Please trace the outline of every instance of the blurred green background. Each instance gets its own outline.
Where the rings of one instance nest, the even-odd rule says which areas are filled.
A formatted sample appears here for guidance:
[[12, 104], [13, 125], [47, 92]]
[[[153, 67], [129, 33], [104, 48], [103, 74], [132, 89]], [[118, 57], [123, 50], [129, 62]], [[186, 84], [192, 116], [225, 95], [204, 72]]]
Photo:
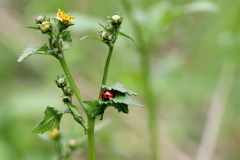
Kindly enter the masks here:
[[[133, 11], [129, 16], [120, 1], [105, 0], [101, 1], [73, 0], [64, 1], [48, 0], [37, 1], [29, 0], [0, 0], [0, 120], [0, 160], [47, 160], [54, 159], [55, 152], [53, 144], [47, 134], [40, 136], [30, 132], [42, 120], [44, 111], [47, 106], [64, 109], [61, 99], [61, 91], [57, 88], [52, 80], [59, 74], [63, 73], [59, 63], [54, 58], [47, 56], [32, 56], [18, 64], [17, 59], [26, 46], [31, 44], [40, 45], [47, 42], [47, 37], [25, 27], [34, 26], [33, 19], [41, 14], [55, 17], [58, 8], [75, 17], [75, 25], [69, 28], [72, 32], [73, 46], [65, 52], [66, 60], [79, 88], [85, 99], [95, 99], [98, 95], [104, 65], [107, 54], [107, 45], [91, 40], [78, 41], [83, 35], [96, 36], [96, 32], [102, 29], [97, 23], [107, 24], [107, 18], [111, 13], [120, 12], [125, 18], [122, 27], [123, 32], [133, 37], [136, 42], [120, 37], [115, 47], [110, 66], [108, 84], [111, 85], [116, 82], [122, 82], [129, 89], [138, 93], [134, 100], [144, 104], [145, 108], [130, 106], [130, 114], [120, 114], [113, 108], [108, 109], [102, 122], [97, 121], [99, 130], [96, 135], [96, 147], [99, 160], [148, 160], [151, 155], [151, 151], [145, 103], [147, 98], [141, 85], [141, 63], [139, 54], [136, 48], [138, 41], [133, 33], [136, 28], [130, 25], [131, 20], [141, 22], [145, 39], [150, 35], [156, 35], [148, 41], [155, 44], [150, 53], [150, 78], [157, 107], [159, 138], [159, 152], [164, 160], [207, 160], [204, 156], [211, 155], [210, 160], [240, 160], [240, 120], [239, 116], [240, 90], [239, 76], [240, 28], [240, 2], [236, 0], [195, 1], [187, 0], [166, 0], [162, 1], [152, 0], [131, 0]], [[82, 128], [75, 124], [71, 116], [67, 115], [62, 118], [61, 131], [66, 142], [73, 137], [80, 143], [81, 148], [72, 155], [72, 159], [87, 159], [87, 148]], [[165, 15], [169, 10], [171, 20], [165, 24], [155, 23], [157, 15]], [[132, 20], [128, 17], [137, 17]]]

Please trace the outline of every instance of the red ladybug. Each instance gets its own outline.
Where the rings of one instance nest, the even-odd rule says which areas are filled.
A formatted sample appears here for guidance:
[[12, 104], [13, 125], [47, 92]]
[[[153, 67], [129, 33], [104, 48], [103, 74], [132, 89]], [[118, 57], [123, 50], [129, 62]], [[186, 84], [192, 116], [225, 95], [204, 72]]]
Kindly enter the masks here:
[[108, 101], [110, 97], [111, 98], [114, 98], [115, 96], [115, 95], [112, 91], [106, 90], [101, 93], [101, 97], [103, 100], [104, 101]]

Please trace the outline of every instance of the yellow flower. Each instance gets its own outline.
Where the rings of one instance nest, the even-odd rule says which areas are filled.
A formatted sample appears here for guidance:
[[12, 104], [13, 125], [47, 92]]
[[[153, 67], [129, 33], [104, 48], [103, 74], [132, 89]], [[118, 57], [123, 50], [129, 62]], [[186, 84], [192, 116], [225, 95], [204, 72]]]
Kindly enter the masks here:
[[61, 21], [67, 24], [72, 24], [74, 21], [74, 17], [70, 16], [70, 14], [65, 14], [63, 10], [62, 12], [60, 9], [58, 9], [57, 18]]

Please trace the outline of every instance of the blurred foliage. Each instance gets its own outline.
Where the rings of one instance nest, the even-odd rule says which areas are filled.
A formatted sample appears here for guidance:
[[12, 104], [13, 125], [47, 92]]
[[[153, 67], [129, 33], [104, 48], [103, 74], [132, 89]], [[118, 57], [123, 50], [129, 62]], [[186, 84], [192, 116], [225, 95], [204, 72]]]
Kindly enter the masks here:
[[[161, 149], [164, 159], [169, 160], [193, 159], [197, 152], [202, 136], [207, 115], [221, 76], [222, 69], [229, 70], [228, 76], [233, 78], [229, 85], [229, 91], [225, 94], [226, 101], [220, 128], [212, 160], [237, 160], [240, 156], [240, 137], [239, 102], [240, 87], [239, 80], [240, 22], [238, 17], [240, 12], [240, 3], [236, 0], [227, 1], [223, 0], [208, 1], [212, 4], [204, 7], [201, 1], [193, 6], [190, 0], [170, 0], [165, 2], [161, 10], [155, 9], [156, 14], [161, 14], [163, 9], [172, 9], [184, 6], [191, 12], [203, 7], [208, 10], [179, 16], [166, 28], [162, 28], [160, 36], [156, 39], [151, 39], [156, 45], [153, 49], [151, 61], [152, 67], [152, 81], [159, 109], [159, 117], [162, 144]], [[129, 20], [122, 7], [120, 1], [93, 1], [81, 0], [57, 1], [1, 0], [0, 5], [0, 78], [1, 87], [0, 94], [0, 148], [1, 152], [0, 159], [4, 160], [13, 159], [31, 159], [38, 160], [54, 158], [55, 151], [52, 142], [46, 135], [40, 136], [31, 133], [32, 128], [40, 121], [47, 105], [60, 109], [64, 109], [60, 96], [61, 92], [57, 89], [52, 80], [59, 74], [63, 73], [57, 61], [49, 56], [33, 56], [21, 63], [17, 63], [17, 58], [25, 47], [30, 44], [40, 45], [48, 39], [44, 36], [40, 36], [33, 30], [27, 29], [26, 26], [32, 25], [34, 18], [41, 14], [56, 15], [58, 7], [75, 17], [75, 24], [71, 29], [73, 36], [73, 46], [65, 52], [67, 62], [85, 99], [93, 100], [97, 97], [107, 51], [107, 47], [101, 43], [89, 40], [78, 42], [79, 38], [86, 35], [93, 36], [102, 28], [96, 23], [106, 23], [106, 16], [119, 11], [125, 17], [122, 27], [123, 32], [132, 37], [132, 32]], [[135, 159], [144, 160], [148, 159], [150, 153], [148, 148], [149, 140], [147, 131], [145, 109], [129, 106], [130, 113], [126, 115], [109, 110], [103, 119], [110, 117], [114, 120], [97, 133], [96, 142], [99, 159], [110, 160], [131, 160]], [[115, 48], [110, 66], [108, 84], [111, 85], [115, 82], [123, 82], [129, 89], [138, 92], [138, 102], [143, 102], [142, 90], [140, 82], [139, 57], [131, 41], [120, 37]], [[61, 131], [66, 140], [76, 138], [81, 144], [81, 149], [73, 155], [72, 159], [87, 159], [86, 144], [82, 129], [67, 116], [62, 118]], [[132, 3], [136, 9], [136, 15], [141, 18], [157, 0], [133, 0]], [[146, 38], [148, 35], [148, 27], [154, 27], [154, 17], [147, 16], [147, 22], [143, 22], [146, 27]], [[214, 11], [208, 12], [212, 9], [215, 5]]]

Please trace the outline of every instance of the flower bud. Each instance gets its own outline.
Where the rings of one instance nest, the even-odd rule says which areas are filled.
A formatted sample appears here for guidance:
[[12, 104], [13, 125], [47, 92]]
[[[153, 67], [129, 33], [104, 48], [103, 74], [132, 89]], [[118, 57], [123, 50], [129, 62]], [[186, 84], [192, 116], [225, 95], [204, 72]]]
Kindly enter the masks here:
[[117, 26], [117, 28], [119, 28], [122, 22], [122, 20], [123, 18], [119, 15], [116, 14], [116, 15], [111, 16], [110, 21], [111, 19], [111, 23], [113, 26]]
[[57, 129], [55, 128], [49, 132], [49, 136], [53, 139], [58, 139], [60, 136], [60, 131]]
[[71, 87], [66, 87], [65, 91], [65, 95], [69, 96], [73, 96], [74, 93]]
[[71, 98], [68, 96], [64, 96], [63, 98], [62, 96], [63, 103], [66, 104], [71, 103]]
[[108, 37], [109, 40], [112, 40], [113, 38], [110, 34]]
[[42, 33], [46, 33], [51, 31], [52, 29], [52, 24], [49, 22], [43, 22], [40, 26], [40, 28], [42, 32]]
[[111, 32], [113, 30], [113, 26], [111, 25], [107, 25], [106, 28], [107, 31]]
[[67, 84], [66, 78], [62, 77], [59, 78], [55, 81], [58, 87], [60, 88], [64, 88]]
[[117, 15], [114, 15], [110, 18], [112, 18], [112, 20], [116, 21], [121, 19], [121, 16]]
[[75, 139], [71, 139], [68, 141], [68, 145], [72, 150], [76, 148], [77, 146], [77, 141]]
[[107, 32], [103, 31], [98, 32], [100, 33], [100, 37], [103, 38], [105, 38], [107, 34]]
[[41, 24], [44, 20], [45, 19], [44, 16], [41, 15], [39, 16], [36, 18], [35, 17], [35, 21], [37, 24]]

